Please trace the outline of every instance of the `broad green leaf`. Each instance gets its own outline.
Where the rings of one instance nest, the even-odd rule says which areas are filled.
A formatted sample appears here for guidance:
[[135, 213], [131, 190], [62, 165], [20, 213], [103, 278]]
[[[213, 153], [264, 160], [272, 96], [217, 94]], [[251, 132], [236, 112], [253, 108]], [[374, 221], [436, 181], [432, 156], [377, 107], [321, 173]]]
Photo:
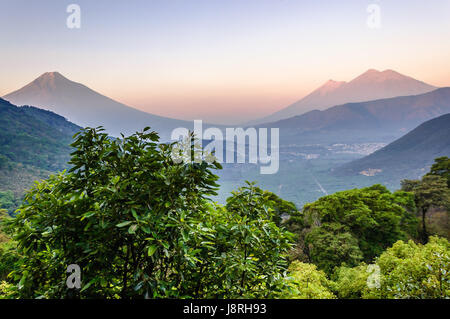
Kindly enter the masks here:
[[149, 245], [148, 251], [148, 253], [147, 251], [149, 257], [151, 257], [156, 251], [158, 247], [157, 245], [151, 245], [150, 247]]
[[131, 221], [127, 221], [120, 223], [115, 226], [118, 227], [120, 227], [118, 228], [124, 227], [131, 224], [133, 222]]

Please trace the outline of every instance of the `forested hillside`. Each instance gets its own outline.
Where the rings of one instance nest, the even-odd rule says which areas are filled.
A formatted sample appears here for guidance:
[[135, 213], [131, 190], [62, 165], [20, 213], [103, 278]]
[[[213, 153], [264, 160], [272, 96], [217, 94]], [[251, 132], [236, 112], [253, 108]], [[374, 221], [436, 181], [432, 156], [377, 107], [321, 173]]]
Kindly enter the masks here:
[[67, 163], [70, 157], [72, 137], [80, 128], [54, 113], [29, 106], [18, 107], [0, 98], [0, 200], [5, 202], [4, 207], [10, 210], [14, 205], [10, 204], [23, 194], [24, 190], [30, 187], [34, 181], [45, 178], [52, 172], [60, 171], [68, 167]]

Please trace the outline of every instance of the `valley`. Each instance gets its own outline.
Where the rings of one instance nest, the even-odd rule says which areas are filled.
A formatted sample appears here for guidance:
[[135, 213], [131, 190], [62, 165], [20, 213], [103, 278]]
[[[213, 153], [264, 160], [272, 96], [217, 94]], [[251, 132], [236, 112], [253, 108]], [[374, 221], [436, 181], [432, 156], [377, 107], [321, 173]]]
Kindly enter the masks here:
[[242, 185], [245, 180], [254, 181], [262, 188], [269, 190], [281, 197], [293, 202], [299, 207], [316, 200], [322, 196], [346, 189], [359, 188], [378, 183], [386, 185], [389, 189], [394, 190], [400, 187], [399, 181], [392, 181], [376, 176], [369, 176], [359, 175], [348, 177], [336, 176], [332, 173], [342, 165], [363, 157], [383, 147], [386, 143], [357, 143], [353, 144], [313, 144], [280, 146], [280, 169], [276, 175], [261, 175], [256, 164], [245, 164], [223, 165], [223, 170], [219, 171], [221, 190], [217, 199], [222, 204], [236, 185]]

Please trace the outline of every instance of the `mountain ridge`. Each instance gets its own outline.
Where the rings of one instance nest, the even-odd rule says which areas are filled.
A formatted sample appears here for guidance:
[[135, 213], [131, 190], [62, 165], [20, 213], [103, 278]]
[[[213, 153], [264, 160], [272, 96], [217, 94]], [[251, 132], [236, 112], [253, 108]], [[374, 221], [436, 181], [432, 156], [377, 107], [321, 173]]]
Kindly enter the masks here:
[[73, 140], [72, 136], [82, 128], [54, 113], [30, 106], [17, 107], [9, 102], [0, 98], [0, 192], [11, 192], [16, 199], [21, 198], [25, 190], [29, 188], [35, 181], [46, 178], [51, 174], [69, 168], [68, 162], [72, 149], [70, 145]]
[[[28, 165], [32, 165], [49, 170], [60, 170], [68, 167], [67, 162], [70, 151], [70, 145], [73, 135], [82, 128], [68, 121], [63, 117], [55, 113], [30, 106], [26, 106], [18, 107], [5, 100], [0, 98], [0, 146], [1, 144], [0, 155], [10, 161], [17, 162]], [[49, 158], [47, 152], [49, 149], [53, 152]], [[59, 156], [62, 157], [60, 161], [55, 158]], [[44, 158], [39, 158], [41, 154]]]
[[[382, 71], [370, 69], [348, 82], [330, 80], [315, 90], [296, 102], [270, 115], [258, 120], [250, 122], [250, 124], [258, 124], [271, 122], [289, 118], [295, 116], [301, 115], [313, 110], [322, 110], [332, 106], [356, 102], [363, 102], [400, 96], [414, 95], [426, 93], [436, 89], [436, 87], [389, 69]], [[332, 86], [338, 83], [337, 88]], [[326, 89], [331, 86], [330, 90]]]
[[274, 122], [261, 124], [260, 127], [278, 127], [282, 129], [294, 129], [296, 133], [308, 131], [349, 129], [374, 129], [387, 128], [395, 130], [408, 130], [430, 119], [450, 112], [450, 87], [436, 89], [431, 92], [417, 95], [397, 97], [357, 103], [348, 103], [331, 107], [322, 111], [318, 110], [314, 110], [304, 114], [287, 119]]
[[162, 138], [166, 140], [170, 138], [170, 133], [174, 128], [181, 127], [191, 128], [192, 122], [168, 118], [141, 111], [116, 101], [93, 90], [83, 84], [69, 80], [57, 71], [45, 73], [21, 88], [4, 96], [3, 99], [7, 100], [16, 105], [32, 105], [44, 109], [52, 111], [83, 127], [88, 126], [92, 127], [103, 126], [108, 134], [118, 137], [121, 133], [129, 135], [141, 130], [145, 127], [149, 126], [160, 133]]

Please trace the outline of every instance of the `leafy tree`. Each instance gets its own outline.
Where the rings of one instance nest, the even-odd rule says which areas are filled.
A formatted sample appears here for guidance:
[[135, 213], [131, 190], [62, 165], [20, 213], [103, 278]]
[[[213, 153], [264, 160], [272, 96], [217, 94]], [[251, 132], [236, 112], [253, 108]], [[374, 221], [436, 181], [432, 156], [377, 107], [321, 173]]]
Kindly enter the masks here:
[[1, 244], [10, 240], [9, 239], [7, 235], [5, 234], [3, 230], [5, 221], [7, 219], [8, 215], [6, 210], [4, 209], [0, 209], [0, 244]]
[[380, 294], [385, 298], [450, 298], [450, 243], [444, 238], [432, 237], [426, 245], [416, 244], [411, 240], [407, 242], [399, 241], [396, 243], [378, 258], [376, 264], [380, 267], [381, 273], [381, 279]]
[[[279, 283], [286, 267], [284, 255], [289, 248], [289, 235], [274, 223], [275, 205], [270, 195], [250, 186], [235, 193], [228, 203], [226, 208], [213, 204], [209, 198], [215, 194], [217, 177], [211, 170], [221, 165], [202, 162], [177, 163], [171, 157], [174, 145], [158, 144], [158, 135], [147, 128], [143, 132], [119, 139], [111, 139], [99, 129], [86, 129], [75, 137], [71, 162], [72, 168], [69, 172], [55, 175], [39, 183], [26, 195], [25, 202], [10, 227], [15, 231], [19, 250], [25, 256], [21, 268], [14, 272], [18, 296], [26, 297], [65, 298], [69, 297], [92, 298], [117, 298], [250, 297], [269, 296]], [[69, 264], [78, 264], [82, 271], [82, 289], [77, 292], [66, 288], [66, 269]]]
[[[426, 245], [417, 244], [411, 240], [407, 242], [399, 241], [380, 255], [373, 266], [379, 270], [371, 272], [368, 265], [364, 264], [351, 268], [345, 266], [337, 268], [332, 277], [333, 281], [333, 290], [339, 298], [360, 298], [369, 299], [380, 298], [384, 299], [413, 298], [450, 298], [450, 244], [446, 239], [432, 236]], [[369, 286], [369, 275], [376, 276], [377, 285]]]
[[217, 177], [209, 171], [213, 166], [205, 162], [185, 164], [172, 162], [171, 145], [158, 145], [158, 135], [147, 128], [142, 132], [122, 139], [112, 140], [102, 130], [88, 129], [77, 135], [72, 147], [76, 149], [73, 153], [70, 163], [73, 167], [68, 174], [58, 174], [36, 185], [25, 197], [26, 202], [13, 222], [19, 247], [25, 256], [24, 267], [16, 276], [20, 276], [19, 288], [22, 296], [69, 297], [72, 292], [65, 287], [66, 267], [71, 264], [78, 264], [82, 270], [84, 287], [80, 293], [80, 297], [126, 298], [136, 296], [161, 297], [183, 296], [188, 288], [183, 280], [184, 273], [197, 270], [196, 254], [199, 247], [191, 246], [192, 238], [197, 236], [196, 220], [204, 213], [204, 197], [215, 194]]
[[367, 264], [364, 263], [352, 268], [346, 266], [342, 266], [336, 269], [332, 277], [333, 281], [333, 290], [339, 299], [360, 299], [368, 295], [370, 290], [367, 284], [367, 280], [369, 276]]
[[299, 212], [296, 206], [293, 202], [284, 200], [275, 194], [271, 192], [264, 190], [264, 191], [258, 188], [258, 193], [263, 193], [267, 200], [271, 202], [270, 206], [274, 212], [274, 220], [278, 226], [281, 224], [283, 218], [295, 218]]
[[406, 180], [402, 181], [402, 190], [414, 193], [415, 204], [417, 208], [417, 213], [421, 218], [421, 238], [423, 243], [428, 242], [429, 233], [427, 229], [427, 224], [426, 220], [427, 214], [432, 207], [448, 207], [450, 204], [450, 191], [444, 178], [437, 175], [426, 175], [420, 180]]
[[331, 292], [332, 282], [328, 280], [324, 272], [317, 269], [314, 264], [303, 263], [298, 261], [291, 262], [289, 269], [289, 276], [287, 280], [287, 286], [284, 291], [280, 295], [281, 298], [294, 299], [333, 299], [337, 297]]
[[[232, 192], [233, 197], [230, 197], [227, 201], [227, 208], [232, 210], [236, 210], [235, 204], [233, 199], [237, 197], [241, 196], [248, 191], [252, 191], [254, 195], [254, 199], [259, 200], [258, 204], [264, 203], [268, 208], [270, 207], [271, 211], [270, 215], [272, 216], [274, 222], [279, 226], [281, 225], [283, 217], [287, 220], [293, 216], [297, 216], [299, 212], [295, 204], [292, 202], [284, 200], [274, 193], [266, 190], [263, 190], [255, 185], [256, 183], [246, 182], [246, 187], [241, 187], [238, 191]], [[288, 223], [283, 223], [284, 226], [288, 226]]]
[[238, 191], [233, 192], [233, 196], [227, 199], [226, 209], [232, 216], [232, 226], [228, 241], [229, 246], [225, 255], [225, 265], [224, 274], [228, 277], [229, 285], [228, 289], [232, 296], [242, 296], [246, 293], [252, 297], [267, 297], [282, 285], [283, 275], [287, 268], [286, 254], [291, 247], [292, 235], [276, 225], [281, 212], [287, 207], [293, 209], [291, 205], [270, 192], [264, 191], [248, 182], [246, 187], [241, 187]]
[[8, 276], [9, 274], [19, 267], [20, 256], [17, 252], [16, 243], [11, 240], [7, 233], [4, 232], [4, 224], [9, 218], [9, 216], [5, 210], [0, 209], [0, 299], [4, 298], [9, 297], [11, 288], [11, 284], [10, 279]]
[[348, 230], [344, 225], [337, 223], [327, 223], [320, 227], [313, 228], [311, 232], [307, 234], [305, 242], [308, 248], [309, 254], [312, 262], [327, 273], [329, 274], [333, 271], [334, 267], [345, 264], [351, 267], [358, 265], [364, 257], [358, 245], [358, 241]]
[[21, 260], [20, 256], [17, 251], [16, 247], [16, 243], [12, 241], [8, 241], [0, 244], [0, 282], [4, 281], [9, 283], [10, 279], [7, 277], [10, 273], [17, 269], [19, 261]]
[[450, 158], [446, 157], [435, 158], [435, 162], [431, 167], [430, 172], [426, 175], [433, 175], [440, 176], [446, 179], [447, 181], [447, 186], [450, 187]]
[[[306, 240], [312, 247], [308, 248], [310, 257], [319, 267], [331, 271], [334, 266], [340, 266], [343, 261], [353, 266], [360, 259], [357, 246], [361, 252], [364, 261], [370, 262], [384, 250], [398, 240], [414, 235], [416, 229], [417, 221], [414, 215], [410, 211], [414, 209], [413, 195], [406, 192], [398, 192], [392, 193], [382, 185], [375, 185], [370, 187], [339, 192], [323, 197], [311, 204], [305, 205], [303, 212], [305, 216], [305, 221], [311, 232], [305, 236]], [[334, 249], [341, 258], [337, 258], [333, 253]]]

